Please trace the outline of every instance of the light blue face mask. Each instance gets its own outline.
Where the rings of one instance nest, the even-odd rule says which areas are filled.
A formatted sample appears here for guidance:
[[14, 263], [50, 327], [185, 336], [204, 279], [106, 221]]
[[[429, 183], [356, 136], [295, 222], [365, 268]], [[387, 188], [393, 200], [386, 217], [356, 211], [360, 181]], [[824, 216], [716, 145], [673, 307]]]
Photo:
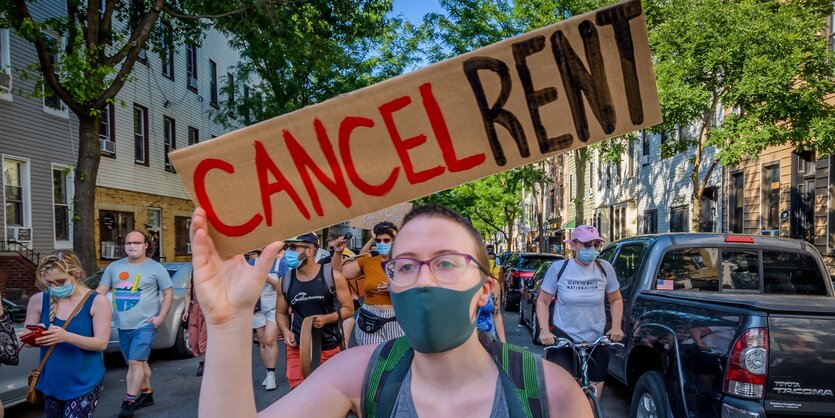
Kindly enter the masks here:
[[391, 243], [377, 243], [376, 246], [377, 251], [380, 255], [384, 256], [388, 256], [389, 255], [391, 251], [392, 245]]
[[299, 258], [301, 252], [291, 251], [286, 251], [284, 258], [288, 267], [292, 269], [295, 269], [301, 266], [306, 258]]
[[583, 263], [587, 264], [591, 264], [599, 255], [599, 251], [594, 248], [581, 248], [578, 252], [578, 257]]
[[74, 285], [68, 282], [63, 285], [56, 287], [49, 287], [49, 294], [54, 297], [59, 298], [64, 298], [68, 297], [73, 293], [74, 289]]

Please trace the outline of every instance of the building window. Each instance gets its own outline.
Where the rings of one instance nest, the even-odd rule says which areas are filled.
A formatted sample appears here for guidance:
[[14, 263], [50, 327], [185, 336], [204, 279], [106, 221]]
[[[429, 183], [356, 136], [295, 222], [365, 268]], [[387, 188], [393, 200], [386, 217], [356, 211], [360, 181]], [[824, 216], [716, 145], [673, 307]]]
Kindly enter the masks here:
[[780, 188], [780, 170], [779, 163], [763, 167], [763, 174], [762, 193], [763, 199], [762, 208], [762, 229], [769, 230], [779, 230], [779, 224]]
[[231, 109], [235, 104], [235, 92], [234, 75], [231, 73], [227, 73], [227, 86], [228, 92], [227, 90], [228, 95], [227, 99], [228, 105]]
[[164, 117], [164, 166], [166, 171], [174, 172], [174, 169], [169, 158], [168, 153], [176, 149], [176, 131], [175, 120], [168, 117]]
[[189, 236], [189, 232], [191, 219], [190, 217], [176, 216], [174, 217], [175, 235], [175, 256], [186, 256], [191, 255], [191, 248]]
[[110, 155], [115, 155], [115, 113], [113, 104], [109, 104], [104, 107], [100, 116], [100, 130], [99, 134], [101, 151], [105, 154]]
[[118, 259], [125, 257], [124, 246], [124, 239], [126, 235], [134, 229], [134, 214], [131, 212], [124, 212], [108, 210], [99, 210], [100, 232], [100, 239], [101, 245], [100, 249], [101, 259]]
[[29, 191], [28, 162], [9, 159], [3, 159], [3, 177], [5, 205], [5, 222], [7, 226], [18, 226], [22, 227], [28, 225]]
[[729, 195], [729, 206], [730, 210], [729, 219], [729, 231], [736, 233], [743, 233], [744, 211], [744, 176], [743, 172], [731, 173], [731, 177]]
[[835, 50], [835, 13], [832, 13], [834, 14], [830, 15], [828, 31], [828, 42], [830, 49]]
[[650, 136], [648, 132], [649, 131], [643, 130], [641, 132], [641, 138], [642, 156], [649, 157], [650, 153]]
[[[574, 199], [576, 195], [575, 188], [575, 175], [570, 173], [569, 178], [569, 198], [573, 200]], [[574, 202], [569, 202], [572, 203]]]
[[594, 163], [593, 159], [589, 159], [588, 174], [589, 181], [588, 190], [588, 194], [591, 195], [593, 194], [594, 178]]
[[12, 96], [12, 76], [10, 56], [10, 52], [9, 29], [0, 29], [0, 99], [11, 100]]
[[199, 130], [196, 128], [189, 126], [188, 129], [188, 145], [193, 145], [198, 143], [199, 141]]
[[56, 168], [53, 168], [53, 196], [54, 218], [54, 239], [57, 241], [70, 241], [71, 237], [70, 233], [71, 229], [70, 210], [71, 193], [72, 183], [68, 174], [72, 172], [67, 168]]
[[658, 232], [657, 227], [657, 212], [656, 208], [651, 210], [645, 210], [643, 218], [643, 234], [655, 234]]
[[628, 161], [627, 166], [627, 178], [631, 179], [634, 177], [635, 167], [634, 141], [630, 141], [628, 145], [627, 154]]
[[165, 22], [160, 25], [160, 34], [162, 69], [162, 75], [174, 81], [174, 58], [173, 37], [173, 33], [171, 25]]
[[689, 232], [688, 221], [689, 219], [688, 206], [672, 207], [671, 209], [670, 216], [670, 232]]
[[[43, 108], [46, 113], [66, 118], [68, 117], [68, 110], [61, 100], [52, 91], [48, 85], [44, 80], [43, 87]], [[63, 43], [60, 37], [44, 34], [44, 39], [47, 46], [50, 61], [53, 67], [56, 77], [59, 77], [58, 67], [60, 63], [59, 52], [60, 47]]]
[[209, 59], [210, 95], [210, 104], [212, 107], [219, 108], [218, 101], [218, 91], [217, 68], [217, 64], [213, 61]]
[[197, 47], [190, 45], [186, 45], [186, 70], [187, 88], [192, 91], [196, 93], [198, 91], [197, 76], [198, 78], [197, 63]]
[[248, 85], [244, 85], [243, 90], [243, 105], [242, 112], [243, 120], [244, 124], [248, 126], [252, 123], [251, 117], [251, 113], [249, 107], [249, 97], [250, 97]]
[[133, 113], [134, 129], [135, 161], [135, 163], [145, 165], [147, 166], [149, 162], [148, 155], [149, 142], [148, 127], [148, 111], [145, 107], [135, 104], [134, 105]]

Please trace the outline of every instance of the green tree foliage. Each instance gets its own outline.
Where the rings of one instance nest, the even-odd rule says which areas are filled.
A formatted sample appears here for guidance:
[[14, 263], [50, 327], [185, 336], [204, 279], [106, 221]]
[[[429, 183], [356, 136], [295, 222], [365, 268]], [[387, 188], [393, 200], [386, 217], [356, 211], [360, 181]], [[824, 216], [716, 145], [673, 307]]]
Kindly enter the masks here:
[[[719, 164], [735, 164], [746, 158], [754, 158], [768, 146], [786, 144], [810, 148], [822, 154], [831, 154], [835, 148], [835, 108], [824, 100], [835, 92], [833, 58], [824, 35], [833, 6], [830, 0], [645, 0], [645, 8], [664, 123], [656, 128], [674, 133], [679, 126], [693, 125], [698, 129], [695, 135], [670, 135], [661, 150], [666, 157], [683, 152], [690, 156], [693, 170], [690, 176], [693, 187], [692, 228], [698, 230], [701, 199], [708, 179]], [[715, 114], [731, 110], [722, 124], [717, 127]], [[706, 158], [705, 149], [715, 147], [716, 157]]]
[[236, 86], [235, 103], [226, 103], [225, 109], [217, 114], [217, 121], [229, 123], [238, 116], [247, 124], [271, 118], [375, 83], [400, 74], [416, 62], [412, 55], [415, 49], [412, 25], [400, 19], [386, 17], [392, 7], [392, 0], [308, 0], [303, 2], [290, 2], [280, 5], [260, 5], [220, 20], [219, 26], [230, 35], [233, 45], [242, 51], [243, 61], [239, 64], [237, 79], [251, 82]]
[[[491, 44], [598, 8], [615, 1], [609, 0], [445, 0], [440, 2], [445, 13], [435, 13], [427, 15], [419, 29], [420, 49], [424, 52], [426, 61], [433, 62], [462, 54]], [[541, 187], [530, 189], [531, 184], [546, 180], [543, 172], [534, 164], [524, 168], [498, 174], [431, 196], [424, 199], [446, 203], [471, 216], [474, 223], [489, 235], [501, 227], [511, 243], [510, 235], [514, 221], [520, 215], [522, 192], [521, 184], [527, 184], [528, 190], [541, 191]], [[575, 154], [578, 165], [578, 180], [584, 179], [586, 163], [586, 148]], [[577, 210], [578, 218], [582, 220], [583, 192], [574, 203]], [[538, 229], [542, 229], [542, 215], [540, 212]], [[584, 190], [584, 184], [578, 183], [578, 190]]]

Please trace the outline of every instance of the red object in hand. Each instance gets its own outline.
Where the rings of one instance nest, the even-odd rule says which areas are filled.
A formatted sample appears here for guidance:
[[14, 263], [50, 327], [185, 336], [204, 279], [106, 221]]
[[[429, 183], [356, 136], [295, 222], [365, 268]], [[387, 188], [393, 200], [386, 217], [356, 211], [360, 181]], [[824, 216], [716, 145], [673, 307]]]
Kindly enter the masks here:
[[40, 325], [26, 325], [26, 327], [30, 332], [20, 337], [21, 341], [26, 344], [36, 347], [41, 347], [35, 340], [43, 336], [43, 332], [47, 330], [44, 326]]

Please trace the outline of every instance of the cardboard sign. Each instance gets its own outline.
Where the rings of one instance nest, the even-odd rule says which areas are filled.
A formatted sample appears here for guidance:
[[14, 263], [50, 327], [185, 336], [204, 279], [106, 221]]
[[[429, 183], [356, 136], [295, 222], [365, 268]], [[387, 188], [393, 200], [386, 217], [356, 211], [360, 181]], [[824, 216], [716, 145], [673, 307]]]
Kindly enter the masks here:
[[384, 221], [388, 221], [393, 223], [399, 227], [402, 223], [403, 219], [412, 207], [412, 203], [401, 203], [366, 215], [354, 218], [349, 223], [351, 227], [363, 229], [371, 229], [377, 224]]
[[631, 0], [588, 13], [273, 119], [170, 153], [171, 159], [190, 197], [207, 212], [212, 236], [221, 255], [228, 257], [270, 242], [314, 230], [554, 155], [659, 123], [661, 118], [641, 1]]

